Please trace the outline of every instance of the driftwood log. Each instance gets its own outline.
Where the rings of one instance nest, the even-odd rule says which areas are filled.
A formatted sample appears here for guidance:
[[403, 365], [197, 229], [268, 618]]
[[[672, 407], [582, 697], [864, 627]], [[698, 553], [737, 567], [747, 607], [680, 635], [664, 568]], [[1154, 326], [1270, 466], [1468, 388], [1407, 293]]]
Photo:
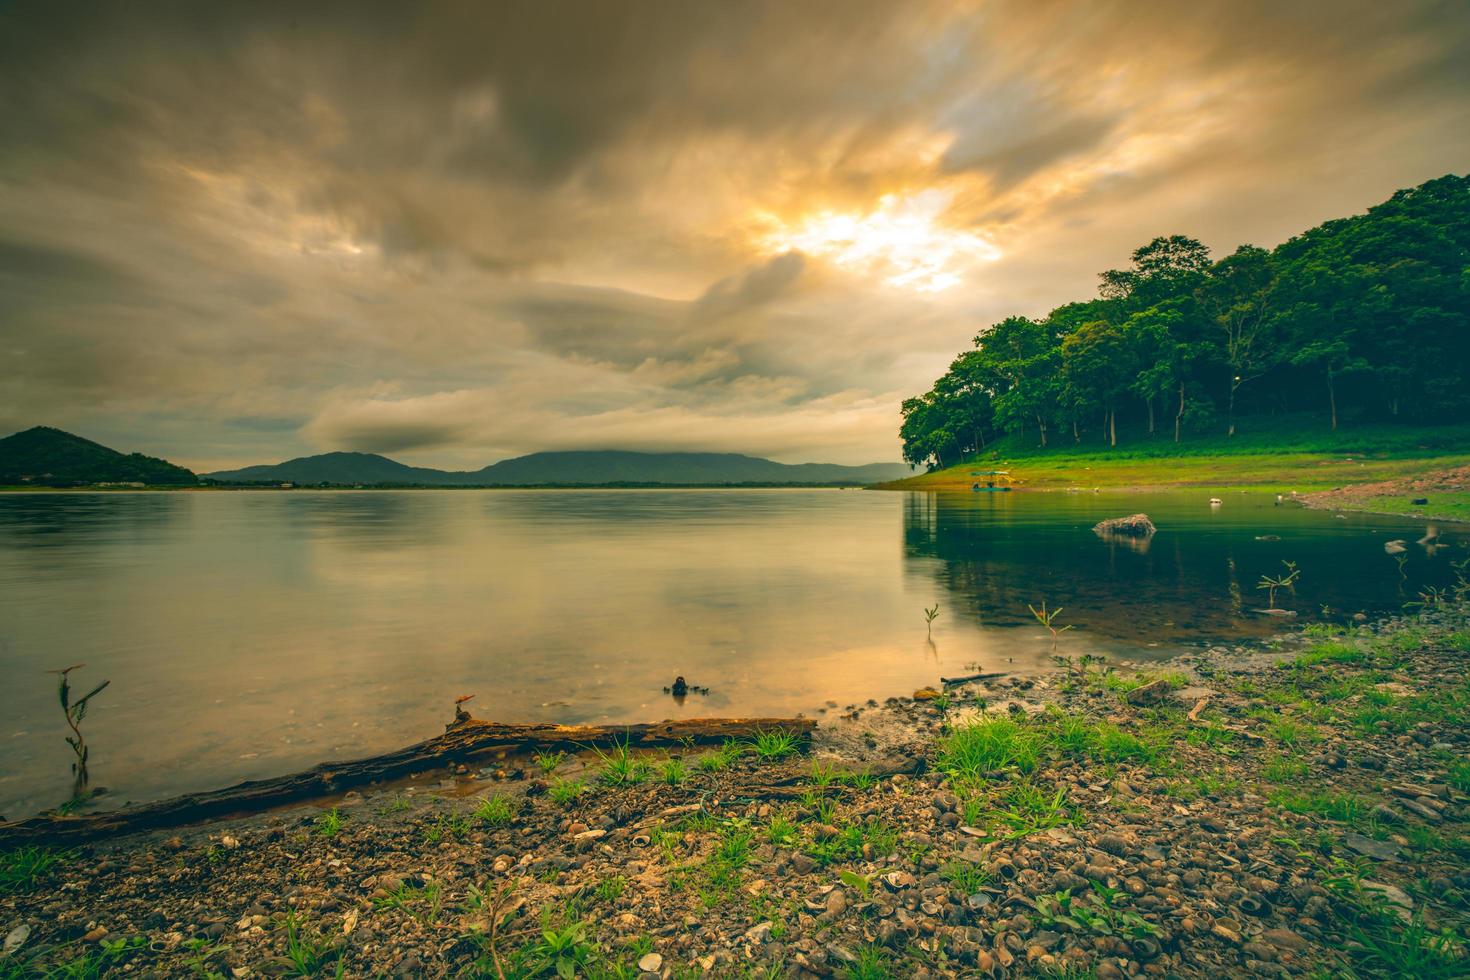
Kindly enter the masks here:
[[355, 787], [449, 766], [487, 753], [537, 749], [578, 749], [626, 743], [634, 748], [676, 744], [719, 742], [777, 730], [808, 739], [817, 723], [809, 718], [687, 719], [617, 726], [513, 725], [470, 719], [452, 725], [445, 733], [400, 750], [364, 759], [326, 763], [291, 775], [243, 782], [223, 789], [184, 795], [171, 799], [93, 814], [48, 814], [0, 824], [0, 849], [36, 843], [66, 843], [131, 832], [182, 826], [220, 817], [241, 815], [299, 801], [336, 794]]
[[973, 681], [989, 680], [1007, 676], [1004, 672], [983, 672], [953, 677], [941, 677], [941, 683], [946, 686], [958, 685]]

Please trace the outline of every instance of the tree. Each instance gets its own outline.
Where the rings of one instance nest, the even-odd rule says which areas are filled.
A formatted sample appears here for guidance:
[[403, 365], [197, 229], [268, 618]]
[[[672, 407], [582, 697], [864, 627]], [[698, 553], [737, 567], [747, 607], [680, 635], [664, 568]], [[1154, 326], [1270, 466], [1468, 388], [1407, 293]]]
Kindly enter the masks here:
[[1240, 388], [1263, 375], [1276, 363], [1277, 357], [1267, 335], [1272, 309], [1272, 291], [1276, 281], [1270, 253], [1258, 247], [1243, 245], [1234, 253], [1213, 266], [1202, 288], [1203, 297], [1223, 335], [1224, 362], [1228, 369], [1227, 434], [1233, 436], [1236, 430], [1236, 395]]
[[1214, 264], [1202, 243], [1182, 235], [1161, 236], [1132, 252], [1127, 267], [1101, 273], [1098, 298], [1059, 306], [1043, 318], [1009, 317], [984, 330], [924, 396], [904, 402], [905, 456], [948, 463], [999, 438], [1029, 438], [1032, 427], [1045, 448], [1056, 426], [1069, 421], [1079, 442], [1087, 420], [1100, 413], [1109, 444], [1117, 442], [1118, 414], [1147, 417], [1150, 434], [1160, 426], [1159, 406], [1167, 401], [1174, 417], [1174, 438], [1224, 422], [1232, 437], [1242, 414], [1266, 411], [1320, 410], [1334, 430], [1356, 416], [1439, 421], [1470, 417], [1470, 176], [1450, 175], [1398, 193], [1360, 215], [1328, 221], [1268, 251], [1245, 245]]
[[1116, 414], [1118, 398], [1128, 387], [1136, 372], [1136, 364], [1127, 334], [1119, 327], [1105, 320], [1095, 320], [1081, 325], [1064, 339], [1061, 345], [1062, 372], [1067, 384], [1083, 404], [1097, 405], [1103, 412], [1109, 446], [1116, 446]]

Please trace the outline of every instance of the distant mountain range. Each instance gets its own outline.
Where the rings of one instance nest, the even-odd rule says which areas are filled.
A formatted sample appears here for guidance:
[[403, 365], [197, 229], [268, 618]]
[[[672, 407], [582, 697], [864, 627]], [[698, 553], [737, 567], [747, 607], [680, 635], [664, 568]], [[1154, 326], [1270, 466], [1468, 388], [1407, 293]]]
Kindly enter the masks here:
[[0, 485], [69, 486], [108, 483], [166, 486], [195, 485], [202, 480], [227, 484], [279, 484], [351, 486], [545, 486], [616, 485], [865, 485], [906, 476], [909, 468], [900, 463], [847, 466], [831, 464], [786, 464], [738, 454], [694, 453], [647, 453], [616, 451], [544, 452], [505, 460], [471, 472], [456, 472], [409, 466], [377, 454], [336, 452], [200, 475], [166, 461], [134, 453], [126, 455], [76, 435], [51, 427], [37, 427], [0, 439]]
[[199, 479], [189, 470], [160, 459], [136, 453], [124, 454], [70, 433], [50, 427], [35, 427], [0, 439], [0, 485], [32, 485], [61, 486], [110, 482], [152, 485], [196, 485]]
[[847, 466], [833, 464], [787, 464], [736, 454], [696, 453], [648, 453], [617, 451], [540, 452], [504, 460], [475, 471], [457, 472], [409, 466], [377, 454], [337, 452], [289, 460], [281, 463], [203, 474], [206, 480], [231, 483], [277, 483], [353, 485], [484, 486], [554, 486], [626, 484], [698, 485], [777, 484], [863, 485], [897, 478], [909, 474], [906, 465], [896, 463]]

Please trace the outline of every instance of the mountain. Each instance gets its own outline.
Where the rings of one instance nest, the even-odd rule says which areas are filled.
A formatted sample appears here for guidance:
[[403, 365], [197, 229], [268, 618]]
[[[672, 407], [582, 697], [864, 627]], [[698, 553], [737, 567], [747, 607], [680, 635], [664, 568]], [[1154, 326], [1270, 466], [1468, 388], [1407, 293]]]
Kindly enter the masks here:
[[33, 484], [56, 486], [109, 482], [157, 485], [194, 485], [199, 480], [191, 471], [160, 459], [136, 453], [126, 455], [99, 444], [59, 429], [38, 426], [0, 439], [0, 485]]
[[376, 454], [348, 452], [333, 452], [314, 456], [294, 458], [278, 464], [253, 465], [241, 469], [204, 474], [205, 478], [221, 482], [242, 483], [283, 483], [365, 485], [388, 484], [447, 485], [466, 482], [452, 478], [468, 475], [409, 466]]
[[638, 484], [690, 485], [771, 484], [865, 485], [906, 475], [909, 469], [901, 464], [840, 465], [832, 464], [787, 464], [736, 454], [696, 453], [647, 453], [616, 451], [541, 452], [505, 460], [472, 472], [452, 472], [408, 466], [379, 455], [339, 452], [295, 459], [274, 465], [262, 465], [206, 474], [206, 478], [220, 482], [241, 482], [357, 485], [512, 486]]

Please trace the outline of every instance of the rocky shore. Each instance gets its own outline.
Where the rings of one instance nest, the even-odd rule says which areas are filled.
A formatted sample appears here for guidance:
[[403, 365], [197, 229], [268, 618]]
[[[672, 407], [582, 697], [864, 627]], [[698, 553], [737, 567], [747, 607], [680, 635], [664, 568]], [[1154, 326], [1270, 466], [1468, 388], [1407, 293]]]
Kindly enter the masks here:
[[810, 745], [777, 733], [712, 750], [510, 758], [306, 807], [202, 826], [174, 835], [140, 835], [69, 850], [25, 849], [0, 855], [0, 978], [128, 976], [806, 977], [895, 978], [980, 977], [1470, 976], [1464, 938], [1470, 917], [1470, 615], [1463, 603], [1369, 626], [1312, 629], [1272, 650], [1214, 650], [1147, 670], [1084, 658], [1041, 678], [992, 678], [879, 704], [832, 706]]
[[1470, 465], [1446, 469], [1427, 469], [1410, 476], [1379, 482], [1355, 484], [1304, 494], [1298, 498], [1310, 508], [1390, 514], [1405, 514], [1418, 518], [1432, 520], [1470, 521]]

